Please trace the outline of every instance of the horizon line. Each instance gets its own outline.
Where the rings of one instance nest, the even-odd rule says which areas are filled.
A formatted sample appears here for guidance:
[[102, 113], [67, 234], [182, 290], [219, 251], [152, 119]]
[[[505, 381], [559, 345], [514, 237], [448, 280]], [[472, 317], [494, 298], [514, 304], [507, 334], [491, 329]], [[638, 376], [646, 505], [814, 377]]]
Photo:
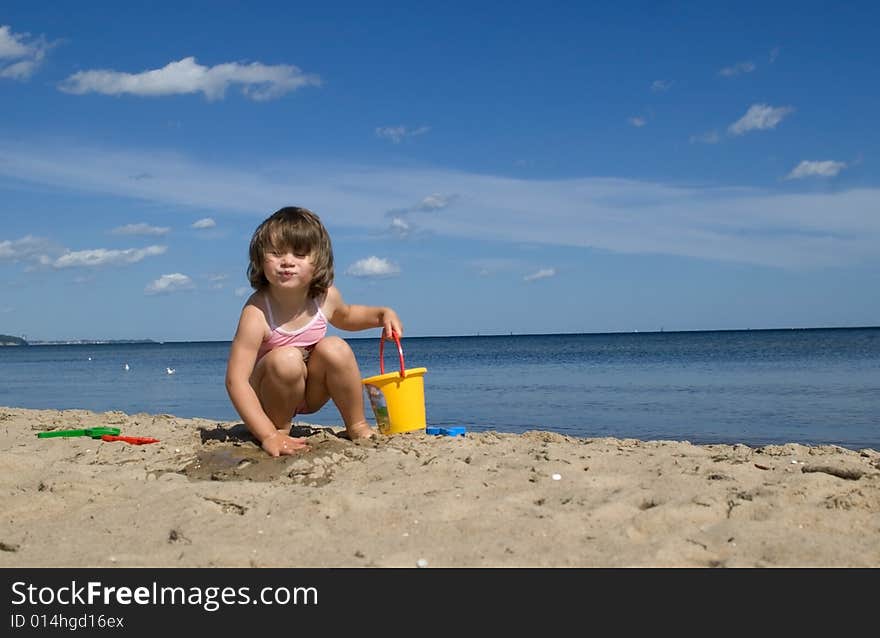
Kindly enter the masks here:
[[[853, 330], [880, 329], [880, 325], [862, 325], [860, 326], [822, 326], [800, 327], [742, 328], [699, 329], [683, 330], [666, 330], [662, 328], [654, 330], [630, 330], [587, 332], [527, 333], [512, 332], [455, 334], [443, 335], [423, 335], [404, 337], [408, 339], [480, 338], [487, 337], [512, 337], [583, 336], [596, 336], [641, 334], [645, 335], [734, 332], [802, 331], [821, 330]], [[30, 341], [22, 337], [30, 345], [108, 345], [129, 343], [133, 345], [147, 343], [163, 344], [186, 343], [230, 343], [233, 339], [186, 339], [180, 340], [144, 338], [93, 339], [81, 338], [59, 339], [42, 339]], [[374, 340], [379, 337], [352, 336], [343, 338], [347, 340]]]

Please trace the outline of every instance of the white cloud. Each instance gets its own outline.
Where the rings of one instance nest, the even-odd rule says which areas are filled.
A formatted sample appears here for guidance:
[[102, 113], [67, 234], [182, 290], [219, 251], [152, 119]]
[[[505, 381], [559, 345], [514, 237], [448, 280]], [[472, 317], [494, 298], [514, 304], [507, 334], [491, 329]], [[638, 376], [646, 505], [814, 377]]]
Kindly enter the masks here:
[[89, 70], [75, 73], [60, 84], [59, 89], [65, 92], [78, 95], [93, 92], [109, 95], [163, 96], [201, 92], [208, 100], [222, 99], [230, 85], [242, 85], [242, 93], [251, 99], [259, 101], [275, 98], [303, 87], [321, 85], [319, 76], [304, 73], [294, 65], [266, 65], [256, 62], [248, 64], [226, 63], [208, 67], [198, 64], [194, 57], [188, 57], [168, 64], [164, 67], [134, 74], [110, 70]]
[[216, 227], [216, 222], [211, 218], [202, 218], [193, 223], [191, 227], [195, 229], [207, 229]]
[[408, 207], [389, 210], [386, 215], [390, 217], [399, 217], [406, 215], [417, 213], [431, 213], [448, 207], [458, 199], [456, 194], [446, 195], [439, 193], [434, 193], [423, 198], [417, 203]]
[[786, 179], [800, 179], [813, 176], [820, 177], [833, 177], [839, 174], [841, 170], [847, 167], [846, 163], [842, 162], [829, 160], [825, 161], [811, 161], [803, 160], [786, 177]]
[[32, 76], [45, 58], [46, 54], [52, 45], [46, 42], [44, 38], [31, 38], [28, 33], [20, 34], [13, 33], [9, 25], [0, 25], [0, 60], [8, 60], [12, 62], [0, 66], [0, 78], [20, 80], [25, 80]]
[[531, 274], [524, 276], [523, 279], [526, 282], [531, 282], [552, 277], [556, 275], [556, 270], [553, 268], [547, 268], [545, 269], [541, 269]]
[[391, 126], [379, 127], [375, 129], [376, 135], [385, 138], [392, 140], [395, 144], [400, 142], [405, 138], [418, 136], [427, 133], [431, 128], [427, 126], [423, 126], [413, 129], [403, 125]]
[[650, 87], [653, 92], [664, 92], [669, 90], [672, 86], [674, 82], [667, 80], [655, 80]]
[[29, 78], [36, 70], [38, 66], [38, 62], [34, 60], [23, 60], [8, 65], [0, 69], [0, 78], [19, 80], [24, 80]]
[[137, 223], [135, 224], [129, 224], [115, 228], [111, 232], [112, 234], [125, 235], [160, 236], [164, 236], [170, 232], [170, 227], [162, 227], [152, 226], [146, 223]]
[[746, 61], [735, 64], [735, 65], [723, 68], [719, 71], [719, 75], [727, 77], [732, 77], [740, 74], [753, 72], [756, 68], [753, 62], [749, 61]]
[[16, 240], [8, 240], [0, 241], [0, 261], [11, 261], [15, 262], [34, 259], [38, 259], [42, 255], [50, 251], [52, 246], [48, 240], [43, 238], [28, 235]]
[[211, 289], [218, 290], [225, 288], [225, 281], [227, 280], [228, 276], [224, 274], [214, 274], [206, 276], [208, 281]]
[[194, 284], [189, 276], [179, 273], [172, 273], [163, 275], [146, 286], [145, 290], [145, 294], [151, 295], [168, 293], [194, 289]]
[[698, 143], [715, 144], [720, 141], [720, 137], [717, 131], [712, 130], [699, 135], [692, 135], [690, 138], [690, 143]]
[[456, 199], [456, 195], [449, 195], [449, 196], [438, 193], [433, 193], [422, 200], [413, 210], [415, 212], [430, 212], [443, 209], [447, 207]]
[[404, 238], [408, 236], [412, 229], [412, 224], [403, 217], [393, 216], [390, 225], [391, 230], [399, 237]]
[[398, 267], [385, 259], [374, 256], [371, 256], [360, 260], [351, 265], [345, 272], [346, 274], [357, 277], [373, 277], [378, 278], [398, 275], [400, 271]]
[[447, 195], [439, 193], [434, 193], [425, 197], [418, 203], [407, 208], [393, 209], [387, 212], [385, 215], [391, 218], [390, 229], [400, 238], [405, 238], [412, 234], [416, 229], [416, 225], [410, 220], [408, 216], [416, 214], [427, 213], [432, 213], [447, 208], [459, 198], [456, 194]]
[[238, 287], [234, 289], [233, 294], [238, 297], [243, 297], [254, 291], [249, 287]]
[[[440, 214], [419, 214], [418, 221], [424, 232], [442, 237], [503, 243], [582, 247], [627, 254], [659, 254], [787, 268], [814, 268], [880, 261], [880, 188], [854, 188], [823, 192], [791, 193], [762, 189], [689, 186], [620, 178], [523, 179], [433, 168], [383, 167], [314, 161], [269, 163], [263, 171], [248, 165], [210, 164], [171, 153], [114, 151], [79, 145], [70, 140], [49, 143], [35, 139], [15, 143], [0, 139], [0, 176], [26, 182], [177, 207], [186, 218], [194, 211], [215, 210], [238, 215], [254, 225], [262, 218], [258, 211], [273, 211], [294, 192], [316, 212], [332, 214], [334, 226], [360, 235], [388, 233], [389, 212], [399, 201], [423, 202], [427, 193], [454, 193], [462, 205], [449, 206]], [[144, 172], [155, 176], [151, 180], [130, 180], [128, 176]]]
[[771, 49], [769, 56], [769, 61], [771, 64], [775, 62], [779, 55], [781, 50], [781, 48], [777, 46], [772, 49]]
[[639, 128], [645, 126], [646, 122], [645, 118], [639, 116], [636, 116], [628, 118], [628, 122], [633, 126]]
[[729, 126], [728, 131], [734, 135], [741, 135], [752, 130], [760, 130], [773, 129], [788, 115], [795, 110], [791, 107], [787, 106], [783, 107], [774, 107], [764, 104], [753, 104], [748, 110], [744, 116]]
[[160, 255], [166, 252], [167, 247], [155, 245], [140, 249], [127, 249], [123, 250], [109, 249], [96, 249], [77, 251], [69, 251], [55, 260], [50, 264], [53, 268], [58, 269], [77, 267], [98, 267], [110, 265], [120, 265], [136, 263], [147, 257]]
[[0, 25], [0, 59], [21, 58], [30, 54], [31, 47], [25, 44], [24, 41], [28, 34], [17, 34], [13, 33], [8, 25]]

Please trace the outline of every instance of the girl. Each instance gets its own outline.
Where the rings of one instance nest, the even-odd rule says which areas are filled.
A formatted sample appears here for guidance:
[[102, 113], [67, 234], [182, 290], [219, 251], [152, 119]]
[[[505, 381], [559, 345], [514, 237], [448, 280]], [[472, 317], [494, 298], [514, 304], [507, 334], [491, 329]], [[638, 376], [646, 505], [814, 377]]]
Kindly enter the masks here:
[[401, 321], [392, 308], [346, 304], [334, 284], [333, 255], [329, 235], [317, 215], [304, 208], [284, 207], [259, 224], [250, 242], [248, 277], [255, 291], [243, 307], [228, 359], [226, 386], [229, 397], [248, 430], [259, 440], [263, 449], [273, 457], [308, 449], [304, 439], [289, 437], [291, 421], [296, 414], [317, 412], [330, 398], [334, 401], [343, 419], [348, 437], [352, 439], [371, 437], [375, 433], [365, 419], [361, 376], [353, 351], [342, 338], [326, 335], [328, 322], [336, 328], [352, 332], [382, 326], [384, 339], [392, 339], [392, 333], [403, 334]]

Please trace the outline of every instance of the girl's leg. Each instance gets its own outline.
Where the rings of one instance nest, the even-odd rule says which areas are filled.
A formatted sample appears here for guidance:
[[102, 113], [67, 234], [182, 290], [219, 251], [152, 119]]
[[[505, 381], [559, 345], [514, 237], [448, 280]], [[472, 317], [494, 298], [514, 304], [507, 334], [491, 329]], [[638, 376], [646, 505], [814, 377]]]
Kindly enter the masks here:
[[375, 433], [366, 420], [364, 409], [363, 389], [360, 373], [355, 356], [348, 344], [342, 338], [331, 336], [320, 340], [311, 353], [308, 360], [308, 380], [305, 391], [305, 401], [308, 412], [314, 412], [321, 408], [329, 398], [333, 400], [341, 415], [349, 438], [353, 439], [369, 437]]
[[291, 420], [305, 395], [307, 370], [302, 354], [297, 347], [282, 347], [271, 351], [262, 358], [255, 367], [250, 380], [266, 414], [279, 430], [289, 434], [291, 426]]

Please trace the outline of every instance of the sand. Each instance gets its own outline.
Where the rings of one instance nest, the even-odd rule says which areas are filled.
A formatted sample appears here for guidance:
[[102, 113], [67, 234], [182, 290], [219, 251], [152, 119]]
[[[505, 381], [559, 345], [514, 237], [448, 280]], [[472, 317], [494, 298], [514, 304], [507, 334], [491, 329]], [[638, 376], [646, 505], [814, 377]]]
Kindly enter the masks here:
[[[604, 438], [580, 439], [542, 431], [514, 434], [491, 432], [469, 433], [464, 437], [431, 436], [420, 431], [354, 442], [341, 437], [339, 428], [297, 423], [298, 432], [307, 436], [312, 450], [292, 457], [271, 458], [260, 450], [240, 423], [159, 415], [0, 408], [0, 495], [0, 567], [801, 567], [880, 567], [880, 452], [868, 449], [855, 451], [833, 446], [777, 445], [753, 448], [742, 445], [695, 445], [685, 442]], [[39, 431], [114, 425], [125, 435], [156, 437], [161, 442], [138, 446], [83, 437], [38, 439]]]

